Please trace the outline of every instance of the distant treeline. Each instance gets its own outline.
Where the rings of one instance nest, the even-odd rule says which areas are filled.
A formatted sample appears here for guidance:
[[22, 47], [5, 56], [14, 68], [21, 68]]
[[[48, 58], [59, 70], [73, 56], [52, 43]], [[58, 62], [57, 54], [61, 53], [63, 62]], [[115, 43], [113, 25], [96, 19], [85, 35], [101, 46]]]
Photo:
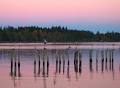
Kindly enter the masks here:
[[41, 27], [34, 26], [26, 27], [14, 27], [10, 26], [8, 27], [3, 27], [5, 28], [0, 27], [0, 42], [43, 42], [44, 38], [45, 39], [49, 42], [119, 42], [120, 40], [120, 33], [115, 32], [101, 33], [100, 32], [94, 33], [90, 31], [78, 30], [73, 30], [66, 28], [68, 27], [54, 26], [50, 28], [44, 27], [45, 28]]

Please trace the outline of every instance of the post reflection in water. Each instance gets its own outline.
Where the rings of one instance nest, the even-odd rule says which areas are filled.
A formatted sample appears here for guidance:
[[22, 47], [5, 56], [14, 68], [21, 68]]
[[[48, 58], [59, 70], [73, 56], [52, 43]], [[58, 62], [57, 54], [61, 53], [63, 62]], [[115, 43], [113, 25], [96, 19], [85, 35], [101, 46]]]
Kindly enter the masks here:
[[10, 75], [13, 76], [13, 69], [14, 71], [13, 64], [14, 66], [13, 59], [13, 49], [11, 52], [11, 64], [10, 68], [11, 66]]
[[40, 68], [41, 62], [40, 57], [41, 59], [40, 55], [41, 53], [38, 49], [38, 76], [40, 76]]
[[16, 58], [17, 60], [16, 55], [16, 51], [14, 54], [14, 74], [15, 78], [16, 76], [17, 71], [16, 73], [17, 70], [17, 63]]
[[112, 69], [113, 79], [113, 81], [115, 77], [114, 64], [114, 50], [112, 48], [112, 53], [111, 57], [112, 55], [112, 60], [111, 65], [112, 63]]
[[[38, 50], [36, 49], [34, 53], [33, 55], [32, 53], [32, 57], [34, 57], [34, 59], [32, 58], [32, 67], [34, 66], [34, 70], [32, 69], [32, 74], [34, 72], [34, 78], [37, 78], [37, 81], [41, 80], [40, 78], [41, 76], [44, 88], [47, 88], [47, 80], [51, 80], [52, 76], [53, 77], [52, 81], [54, 86], [56, 86], [59, 81], [57, 80], [61, 80], [61, 77], [66, 77], [67, 74], [67, 79], [71, 80], [70, 81], [75, 79], [78, 80], [80, 76], [81, 80], [85, 77], [86, 73], [87, 74], [86, 79], [88, 75], [90, 72], [90, 78], [92, 75], [92, 79], [96, 76], [107, 74], [111, 74], [112, 79], [115, 80], [116, 78], [116, 70], [117, 68], [119, 72], [119, 65], [118, 68], [116, 64], [115, 57], [116, 53], [114, 49], [98, 49], [80, 50], [72, 50], [68, 49], [62, 50], [55, 50], [55, 52], [51, 54], [51, 50], [46, 49]], [[23, 68], [21, 68], [21, 55], [20, 50], [11, 50], [10, 53], [11, 54], [10, 61], [10, 75], [13, 81], [14, 85], [14, 87], [17, 87], [18, 78], [21, 78], [21, 70], [23, 70]], [[94, 69], [96, 69], [96, 71], [94, 74]], [[22, 74], [23, 79], [24, 78], [24, 74]], [[86, 55], [85, 59], [84, 60], [84, 55]], [[87, 69], [83, 68], [85, 67], [89, 68]], [[99, 72], [103, 73], [101, 74], [97, 73]], [[87, 66], [84, 65], [88, 64], [87, 65]], [[49, 56], [52, 55], [54, 56]], [[52, 58], [52, 63], [51, 61]], [[94, 52], [95, 50], [95, 54]], [[95, 64], [94, 62], [95, 60]]]
[[112, 63], [111, 61], [112, 67], [112, 72], [114, 69], [114, 57], [113, 59], [114, 55], [114, 50], [112, 50], [112, 56], [111, 54], [112, 58]]
[[34, 62], [34, 77], [36, 77], [36, 64], [37, 60], [36, 55], [36, 49], [35, 51]]
[[104, 70], [104, 50], [101, 50], [101, 71], [103, 74]]
[[58, 71], [58, 59], [57, 50], [56, 53], [56, 72], [55, 73], [59, 72]]
[[57, 79], [56, 75], [57, 77], [58, 67], [58, 61], [57, 50], [55, 50], [55, 62], [56, 62], [54, 75], [53, 81], [54, 87], [56, 84], [56, 77]]
[[110, 49], [109, 54], [109, 69], [111, 72], [111, 61], [112, 55], [111, 57], [112, 53]]
[[59, 64], [59, 75], [61, 72], [61, 51], [58, 52]]
[[80, 51], [79, 56], [79, 72], [81, 75], [82, 71], [82, 56]]
[[49, 58], [47, 54], [47, 78], [49, 75]]
[[76, 79], [78, 79], [77, 73], [79, 72], [80, 76], [82, 72], [82, 55], [80, 51], [78, 49], [76, 52], [75, 50], [74, 57], [74, 70], [76, 74]]
[[64, 55], [65, 51], [63, 51], [63, 75], [65, 72], [65, 56]]
[[67, 60], [68, 58], [67, 65], [67, 77], [70, 81], [70, 66], [69, 55], [69, 51], [67, 51]]
[[20, 62], [20, 51], [18, 49], [18, 77], [21, 77], [20, 66], [21, 65]]
[[77, 72], [78, 74], [78, 51], [75, 51], [74, 60], [74, 68], [76, 75], [76, 79], [78, 79]]
[[107, 67], [108, 61], [108, 48], [105, 52], [106, 59], [105, 62], [105, 68], [107, 72], [108, 70], [108, 65]]
[[74, 69], [77, 74], [78, 71], [78, 51], [76, 51], [74, 57]]
[[45, 61], [46, 49], [44, 49], [43, 54], [43, 69], [42, 67], [43, 71], [42, 74], [44, 78], [45, 76]]
[[98, 58], [99, 52], [100, 51], [96, 50], [96, 72], [98, 72]]
[[89, 50], [89, 68], [90, 72], [93, 72], [93, 68], [92, 64], [93, 62], [92, 55], [93, 51], [91, 50]]

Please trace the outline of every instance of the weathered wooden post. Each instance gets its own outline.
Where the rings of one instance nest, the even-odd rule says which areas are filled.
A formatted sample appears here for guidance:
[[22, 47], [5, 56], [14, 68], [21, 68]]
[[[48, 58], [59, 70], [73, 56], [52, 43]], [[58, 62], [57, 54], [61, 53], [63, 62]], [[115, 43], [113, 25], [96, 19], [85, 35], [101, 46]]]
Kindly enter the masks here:
[[61, 72], [61, 54], [60, 49], [58, 54], [59, 56], [59, 75]]
[[47, 76], [49, 76], [49, 58], [47, 54]]
[[46, 48], [44, 48], [43, 53], [43, 76], [45, 76], [45, 58]]
[[92, 50], [90, 50], [89, 53], [89, 66], [90, 72], [93, 72], [92, 61], [93, 63], [92, 58]]
[[106, 55], [105, 66], [106, 72], [108, 69], [107, 65], [108, 59], [107, 61], [108, 50], [106, 50], [105, 55]]
[[[34, 76], [36, 77], [36, 52], [35, 52], [35, 54], [34, 54]], [[36, 51], [36, 50], [35, 50]]]
[[38, 63], [38, 75], [40, 75], [40, 52], [38, 50], [38, 60], [39, 58]]
[[65, 71], [65, 58], [64, 53], [66, 52], [63, 52], [63, 75]]
[[104, 50], [101, 50], [101, 70], [103, 73], [104, 69]]
[[56, 74], [58, 71], [58, 55], [56, 50]]
[[18, 77], [22, 76], [21, 75], [20, 70], [20, 53], [19, 52], [21, 51], [18, 51]]
[[111, 54], [112, 58], [111, 62], [112, 66], [112, 71], [114, 71], [114, 50], [112, 50], [112, 56]]
[[11, 50], [11, 67], [10, 65], [11, 68], [10, 75], [13, 76], [13, 50]]
[[112, 55], [111, 57], [112, 53], [111, 55], [111, 49], [109, 52], [109, 69], [111, 72], [111, 61]]
[[68, 58], [67, 69], [67, 76], [69, 80], [70, 77], [70, 63], [69, 59], [69, 55], [68, 53]]
[[16, 77], [17, 76], [17, 72], [15, 71], [17, 71], [17, 67], [16, 56], [16, 50], [14, 53], [14, 76]]
[[79, 53], [79, 71], [80, 75], [82, 71], [82, 56], [80, 51]]
[[78, 71], [78, 59], [79, 55], [78, 51], [76, 51], [74, 57], [74, 67], [76, 74]]
[[99, 54], [98, 50], [96, 50], [96, 70], [98, 73], [98, 54]]

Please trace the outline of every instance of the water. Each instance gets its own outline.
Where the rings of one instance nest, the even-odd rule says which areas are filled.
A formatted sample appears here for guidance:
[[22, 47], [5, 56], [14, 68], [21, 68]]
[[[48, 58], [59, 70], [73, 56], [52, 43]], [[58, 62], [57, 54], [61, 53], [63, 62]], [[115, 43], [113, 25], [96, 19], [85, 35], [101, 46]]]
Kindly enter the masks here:
[[24, 50], [0, 50], [0, 88], [81, 88], [120, 88], [120, 58], [119, 60], [120, 54], [120, 49], [106, 48], [108, 49], [97, 49], [93, 48], [95, 49], [66, 49], [58, 50], [54, 49], [46, 50], [41, 49], [39, 50]]

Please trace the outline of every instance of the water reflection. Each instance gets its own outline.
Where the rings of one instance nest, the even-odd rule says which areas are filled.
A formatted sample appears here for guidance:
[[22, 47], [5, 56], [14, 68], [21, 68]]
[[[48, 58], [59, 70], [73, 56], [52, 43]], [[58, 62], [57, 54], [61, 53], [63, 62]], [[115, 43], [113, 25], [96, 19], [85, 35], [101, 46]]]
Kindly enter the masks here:
[[[40, 76], [40, 72], [41, 72], [40, 70], [42, 69], [42, 74], [44, 77], [45, 75], [49, 76], [49, 66], [50, 64], [48, 52], [45, 48], [44, 50], [35, 50], [34, 65], [34, 76], [37, 77], [35, 76]], [[104, 71], [104, 67], [107, 72], [108, 70], [108, 55], [109, 57], [109, 71], [114, 71], [114, 52], [113, 48], [112, 50], [105, 49], [107, 50], [101, 50], [101, 54], [99, 51], [100, 50], [95, 50], [96, 52], [96, 54], [94, 54], [96, 59], [95, 58], [96, 63], [95, 61], [95, 66], [96, 72], [98, 72], [99, 64], [98, 60], [99, 58], [99, 52], [101, 55], [101, 70], [102, 74]], [[56, 58], [55, 56], [55, 73], [57, 73], [61, 74], [61, 69], [64, 75], [65, 72], [65, 69], [66, 65], [67, 65], [67, 71], [66, 71], [68, 75], [69, 78], [70, 66], [70, 61], [69, 50], [56, 50], [54, 54], [55, 54]], [[10, 73], [11, 77], [13, 74], [16, 78], [16, 76], [20, 77], [21, 75], [20, 69], [21, 65], [20, 62], [20, 58], [19, 51], [13, 50], [11, 52], [11, 59], [10, 64], [11, 62], [10, 69]], [[78, 71], [81, 75], [82, 71], [82, 52], [80, 50], [76, 50], [74, 53], [73, 51], [74, 55], [74, 70], [77, 75]], [[94, 50], [90, 49], [88, 54], [89, 58], [89, 71], [92, 72], [93, 72], [94, 67], [93, 66], [93, 51]], [[41, 67], [41, 60], [42, 62], [42, 68]], [[109, 51], [109, 55], [108, 53]], [[64, 63], [68, 63], [66, 64]], [[64, 68], [61, 68], [62, 67]]]
[[[106, 76], [107, 78], [106, 74], [112, 78], [114, 80], [116, 79], [117, 69], [119, 72], [119, 65], [118, 60], [115, 55], [119, 55], [115, 53], [118, 52], [114, 49], [97, 49], [81, 50], [77, 49], [73, 50], [69, 49], [61, 50], [52, 50], [44, 49], [40, 50], [36, 49], [34, 50], [32, 50], [31, 59], [29, 59], [32, 63], [30, 66], [31, 69], [32, 67], [32, 73], [31, 71], [27, 72], [30, 74], [31, 73], [33, 74], [28, 76], [30, 77], [34, 76], [33, 78], [37, 79], [37, 81], [38, 81], [42, 80], [43, 84], [42, 84], [44, 88], [50, 88], [50, 87], [46, 85], [50, 84], [46, 81], [49, 80], [50, 80], [55, 87], [59, 82], [59, 80], [63, 79], [62, 77], [67, 78], [67, 80], [72, 81], [74, 80], [74, 77], [78, 82], [80, 77], [81, 81], [82, 79], [88, 78], [89, 75], [93, 80], [95, 76], [99, 78], [100, 78], [101, 75], [105, 75], [104, 80]], [[10, 75], [13, 81], [14, 87], [17, 87], [18, 79], [19, 81], [21, 77], [26, 77], [26, 75], [22, 74], [22, 76], [21, 76], [21, 72], [25, 73], [26, 72], [24, 66], [30, 63], [25, 62], [25, 65], [21, 64], [22, 60], [24, 63], [25, 58], [23, 58], [22, 53], [20, 53], [24, 51], [16, 50], [11, 50], [7, 53], [10, 55]], [[99, 74], [100, 71], [103, 74]], [[111, 73], [111, 77], [110, 75]]]

